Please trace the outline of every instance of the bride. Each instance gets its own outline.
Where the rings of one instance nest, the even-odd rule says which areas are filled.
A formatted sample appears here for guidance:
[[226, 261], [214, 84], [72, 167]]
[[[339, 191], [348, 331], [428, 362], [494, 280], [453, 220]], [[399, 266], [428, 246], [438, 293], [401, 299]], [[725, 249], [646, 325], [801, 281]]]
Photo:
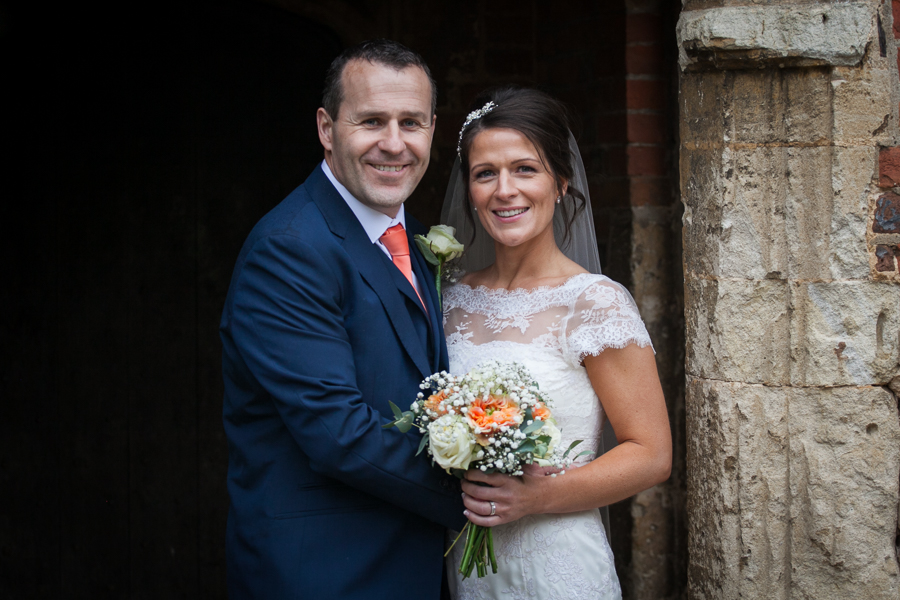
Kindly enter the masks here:
[[[443, 222], [455, 226], [467, 248], [461, 281], [445, 290], [443, 305], [451, 372], [462, 375], [485, 359], [514, 360], [527, 366], [543, 390], [555, 402], [553, 412], [563, 436], [563, 448], [576, 439], [584, 440], [577, 451], [591, 451], [564, 474], [553, 477], [536, 468], [519, 478], [470, 470], [462, 484], [467, 516], [473, 524], [493, 527], [499, 573], [465, 579], [457, 572], [463, 544], [456, 544], [447, 564], [452, 596], [458, 600], [499, 598], [522, 599], [621, 598], [620, 586], [598, 508], [617, 502], [667, 479], [671, 466], [671, 441], [667, 413], [649, 337], [630, 294], [620, 285], [600, 274], [584, 171], [563, 105], [538, 90], [504, 87], [486, 95], [460, 131], [459, 156], [445, 202]], [[597, 457], [603, 423], [610, 421], [619, 445]]]

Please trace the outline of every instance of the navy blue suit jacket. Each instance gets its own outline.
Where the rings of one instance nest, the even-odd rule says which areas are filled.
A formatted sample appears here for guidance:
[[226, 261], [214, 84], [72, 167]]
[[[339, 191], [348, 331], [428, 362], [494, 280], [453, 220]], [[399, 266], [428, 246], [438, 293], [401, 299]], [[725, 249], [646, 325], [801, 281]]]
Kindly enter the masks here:
[[439, 598], [445, 527], [460, 529], [465, 522], [458, 484], [430, 462], [425, 452], [415, 457], [420, 438], [415, 429], [406, 434], [382, 427], [391, 417], [388, 400], [406, 409], [418, 393], [420, 380], [448, 365], [433, 277], [411, 238], [423, 228], [410, 217], [407, 222], [413, 264], [428, 310], [423, 310], [413, 288], [384, 252], [371, 243], [355, 216], [318, 166], [309, 178], [255, 226], [239, 255], [226, 301], [220, 329], [223, 346], [224, 424], [229, 446], [228, 487], [231, 501], [226, 542], [229, 594], [232, 600], [298, 598], [330, 599]]

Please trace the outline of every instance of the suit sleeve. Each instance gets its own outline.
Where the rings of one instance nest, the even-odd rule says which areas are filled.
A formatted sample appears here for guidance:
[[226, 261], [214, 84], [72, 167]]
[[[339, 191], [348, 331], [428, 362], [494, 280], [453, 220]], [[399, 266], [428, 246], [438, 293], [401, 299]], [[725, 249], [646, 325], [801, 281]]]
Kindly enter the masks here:
[[[449, 484], [446, 474], [431, 465], [425, 453], [415, 456], [420, 438], [413, 430], [405, 435], [395, 428], [381, 429], [387, 420], [363, 399], [357, 386], [354, 356], [343, 321], [340, 266], [324, 258], [312, 246], [293, 236], [284, 234], [261, 239], [251, 249], [236, 282], [232, 321], [234, 340], [250, 371], [271, 397], [292, 437], [309, 459], [312, 470], [458, 531], [465, 522], [462, 501], [455, 485]], [[408, 399], [397, 398], [394, 402], [401, 404]]]

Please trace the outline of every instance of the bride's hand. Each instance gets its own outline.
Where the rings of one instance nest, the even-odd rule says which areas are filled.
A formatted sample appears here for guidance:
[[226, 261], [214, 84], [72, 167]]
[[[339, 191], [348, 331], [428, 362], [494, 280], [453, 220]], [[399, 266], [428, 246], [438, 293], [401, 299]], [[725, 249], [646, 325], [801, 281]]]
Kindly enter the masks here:
[[[487, 474], [475, 469], [468, 470], [462, 483], [463, 499], [466, 509], [466, 515], [473, 524], [490, 527], [514, 521], [527, 515], [542, 512], [542, 501], [544, 489], [549, 475], [553, 473], [554, 469], [547, 469], [534, 465], [528, 465], [523, 470], [524, 474], [520, 477], [514, 477], [503, 474]], [[491, 515], [493, 501], [494, 515]]]

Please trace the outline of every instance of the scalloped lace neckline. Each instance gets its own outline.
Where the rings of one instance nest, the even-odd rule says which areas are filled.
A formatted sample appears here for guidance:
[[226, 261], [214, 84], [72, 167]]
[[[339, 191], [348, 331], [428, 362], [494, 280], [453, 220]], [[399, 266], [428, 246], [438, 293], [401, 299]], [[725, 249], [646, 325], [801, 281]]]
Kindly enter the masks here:
[[591, 273], [579, 273], [569, 277], [560, 284], [539, 286], [532, 288], [515, 288], [511, 289], [501, 288], [489, 288], [483, 285], [473, 286], [460, 281], [456, 285], [462, 286], [472, 291], [476, 291], [490, 295], [504, 296], [522, 294], [530, 294], [561, 289], [564, 288], [577, 279], [588, 276], [595, 275]]

